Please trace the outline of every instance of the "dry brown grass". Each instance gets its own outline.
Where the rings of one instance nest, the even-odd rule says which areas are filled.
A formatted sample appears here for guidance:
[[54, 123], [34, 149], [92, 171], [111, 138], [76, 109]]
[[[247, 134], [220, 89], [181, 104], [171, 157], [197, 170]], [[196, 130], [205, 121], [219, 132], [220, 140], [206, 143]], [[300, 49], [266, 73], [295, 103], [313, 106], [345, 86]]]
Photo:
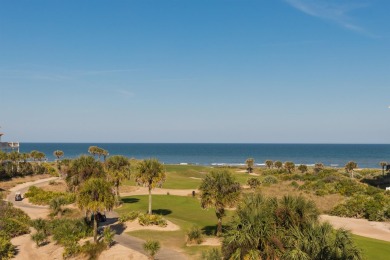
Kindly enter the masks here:
[[30, 182], [42, 179], [54, 177], [48, 174], [43, 174], [41, 175], [35, 175], [23, 177], [19, 177], [13, 178], [10, 180], [4, 181], [0, 181], [0, 189], [4, 190], [8, 190], [13, 187], [19, 184], [24, 184], [22, 183]]
[[121, 193], [127, 193], [135, 191], [139, 189], [139, 187], [135, 186], [125, 185], [123, 185], [119, 187], [120, 194]]
[[[343, 196], [338, 194], [334, 194], [322, 196], [317, 196], [312, 192], [299, 190], [291, 185], [291, 181], [284, 181], [268, 186], [261, 185], [259, 191], [263, 194], [268, 197], [275, 197], [280, 198], [286, 195], [298, 196], [300, 195], [315, 202], [315, 203], [320, 211], [320, 213], [327, 213], [332, 209], [338, 204], [344, 200]], [[248, 189], [244, 192], [253, 192], [253, 190]], [[304, 182], [296, 181], [300, 186]]]
[[42, 189], [46, 191], [61, 192], [66, 192], [67, 190], [67, 186], [65, 181], [63, 180], [58, 180], [53, 183], [55, 184], [51, 184], [49, 183], [41, 187]]

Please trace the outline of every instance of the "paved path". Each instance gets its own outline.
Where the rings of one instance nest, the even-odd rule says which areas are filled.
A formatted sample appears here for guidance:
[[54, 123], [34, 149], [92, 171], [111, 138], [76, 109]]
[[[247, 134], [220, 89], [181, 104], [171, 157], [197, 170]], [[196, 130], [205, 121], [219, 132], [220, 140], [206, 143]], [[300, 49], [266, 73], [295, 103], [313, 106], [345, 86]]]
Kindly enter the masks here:
[[[26, 200], [19, 201], [15, 201], [15, 192], [19, 191], [23, 194], [28, 190], [30, 186], [42, 186], [47, 185], [48, 182], [59, 179], [58, 177], [53, 177], [51, 178], [43, 179], [18, 185], [10, 189], [11, 193], [7, 196], [6, 200], [12, 203], [16, 207], [21, 209], [27, 213], [32, 219], [42, 218], [46, 218], [49, 212], [49, 206], [44, 206], [34, 205], [30, 203], [26, 202]], [[139, 252], [143, 254], [147, 255], [143, 249], [143, 244], [145, 241], [128, 235], [124, 233], [125, 228], [118, 222], [118, 214], [113, 211], [107, 213], [107, 221], [104, 225], [112, 225], [112, 227], [116, 232], [115, 241], [121, 245]], [[166, 248], [161, 248], [161, 249], [156, 256], [156, 260], [183, 260], [188, 259], [185, 255], [177, 251]]]

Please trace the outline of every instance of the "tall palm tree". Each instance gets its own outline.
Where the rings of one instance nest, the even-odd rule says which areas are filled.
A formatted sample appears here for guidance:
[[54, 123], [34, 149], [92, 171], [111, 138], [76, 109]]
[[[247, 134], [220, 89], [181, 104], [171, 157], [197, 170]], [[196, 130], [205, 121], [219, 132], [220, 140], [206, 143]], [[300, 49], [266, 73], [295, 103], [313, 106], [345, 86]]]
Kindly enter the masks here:
[[253, 158], [248, 158], [248, 160], [247, 158], [245, 162], [247, 165], [247, 169], [248, 173], [252, 173], [253, 170], [254, 160]]
[[96, 160], [91, 156], [80, 156], [80, 157], [72, 161], [70, 165], [66, 171], [66, 181], [69, 189], [73, 191], [77, 190], [80, 185], [88, 179], [94, 177], [105, 177], [104, 170], [100, 162]]
[[64, 152], [60, 150], [57, 150], [53, 152], [53, 154], [57, 159], [58, 160], [62, 157], [64, 156]]
[[116, 156], [109, 157], [105, 163], [105, 166], [107, 174], [108, 180], [112, 182], [114, 185], [116, 189], [116, 195], [119, 199], [119, 187], [122, 181], [129, 179], [130, 179], [131, 173], [130, 166], [131, 168], [130, 161], [125, 157], [120, 155], [116, 155]]
[[201, 192], [201, 208], [207, 208], [214, 207], [218, 221], [217, 226], [217, 236], [221, 235], [222, 231], [222, 219], [225, 215], [225, 208], [234, 206], [239, 200], [241, 194], [241, 190], [240, 183], [236, 181], [232, 174], [226, 170], [219, 171], [213, 171], [206, 175], [201, 184], [199, 188]]
[[112, 187], [110, 183], [101, 178], [91, 178], [83, 184], [78, 193], [77, 200], [77, 204], [80, 209], [89, 212], [93, 212], [94, 216], [93, 220], [94, 240], [97, 243], [97, 230], [98, 222], [97, 215], [98, 213], [106, 210], [110, 210], [114, 207], [115, 201], [115, 196], [112, 191]]
[[382, 174], [385, 175], [385, 167], [387, 166], [387, 162], [383, 161], [379, 163], [381, 164], [380, 165], [382, 168]]
[[166, 176], [165, 170], [162, 164], [156, 159], [152, 158], [153, 159], [147, 159], [140, 162], [138, 166], [138, 172], [136, 173], [135, 180], [138, 183], [136, 184], [148, 187], [149, 197], [148, 214], [152, 214], [152, 199], [151, 190], [157, 187], [161, 187], [164, 182], [165, 182]]

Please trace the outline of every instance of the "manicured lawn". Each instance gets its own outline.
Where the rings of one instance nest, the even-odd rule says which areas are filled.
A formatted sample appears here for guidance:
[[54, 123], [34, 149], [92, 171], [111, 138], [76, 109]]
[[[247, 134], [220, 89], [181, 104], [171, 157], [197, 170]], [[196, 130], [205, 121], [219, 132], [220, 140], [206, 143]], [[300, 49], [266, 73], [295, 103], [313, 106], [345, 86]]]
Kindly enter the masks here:
[[[203, 210], [200, 206], [200, 201], [196, 198], [179, 196], [165, 195], [153, 195], [152, 200], [152, 208], [155, 213], [164, 215], [165, 218], [182, 228], [178, 231], [134, 231], [129, 233], [132, 235], [146, 240], [149, 239], [154, 239], [160, 241], [164, 246], [180, 248], [184, 249], [189, 255], [199, 255], [201, 251], [206, 249], [202, 246], [186, 247], [185, 236], [187, 230], [194, 225], [196, 225], [203, 229], [206, 234], [211, 235], [215, 234], [215, 227], [217, 220], [213, 209]], [[120, 214], [132, 211], [146, 212], [148, 205], [148, 196], [145, 195], [141, 196], [134, 196], [122, 198], [124, 205], [116, 210]], [[225, 224], [232, 214], [228, 211], [228, 216], [223, 220]]]
[[364, 251], [365, 259], [372, 260], [370, 259], [381, 260], [385, 260], [390, 259], [390, 242], [383, 241], [365, 237], [354, 235], [353, 236], [354, 240], [358, 246], [360, 248]]
[[[202, 180], [206, 174], [213, 170], [224, 169], [222, 168], [215, 168], [203, 166], [189, 165], [165, 165], [167, 178], [164, 184], [163, 183], [163, 188], [170, 189], [196, 189], [199, 187]], [[227, 169], [232, 172], [237, 179], [241, 184], [246, 184], [247, 180], [251, 176], [245, 173], [239, 173], [235, 172], [239, 169]], [[135, 180], [125, 181], [124, 185], [136, 186]]]

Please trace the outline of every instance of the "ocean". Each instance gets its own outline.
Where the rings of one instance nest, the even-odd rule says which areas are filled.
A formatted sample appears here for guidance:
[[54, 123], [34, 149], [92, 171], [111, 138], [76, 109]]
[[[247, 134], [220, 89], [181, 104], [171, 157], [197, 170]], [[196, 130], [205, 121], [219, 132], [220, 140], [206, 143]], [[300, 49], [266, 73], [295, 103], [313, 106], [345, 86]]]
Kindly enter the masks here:
[[20, 152], [29, 152], [33, 150], [37, 150], [45, 153], [49, 161], [54, 161], [53, 151], [61, 149], [64, 153], [64, 158], [74, 158], [84, 154], [88, 154], [88, 147], [94, 145], [108, 150], [110, 155], [122, 155], [138, 159], [155, 158], [166, 164], [178, 164], [215, 165], [243, 165], [246, 159], [250, 157], [255, 158], [255, 164], [262, 165], [265, 160], [270, 160], [291, 161], [297, 164], [305, 164], [310, 165], [320, 162], [327, 166], [342, 167], [349, 161], [354, 161], [358, 163], [358, 167], [363, 168], [380, 168], [379, 162], [384, 161], [390, 162], [390, 144], [197, 144], [139, 143], [20, 143]]

